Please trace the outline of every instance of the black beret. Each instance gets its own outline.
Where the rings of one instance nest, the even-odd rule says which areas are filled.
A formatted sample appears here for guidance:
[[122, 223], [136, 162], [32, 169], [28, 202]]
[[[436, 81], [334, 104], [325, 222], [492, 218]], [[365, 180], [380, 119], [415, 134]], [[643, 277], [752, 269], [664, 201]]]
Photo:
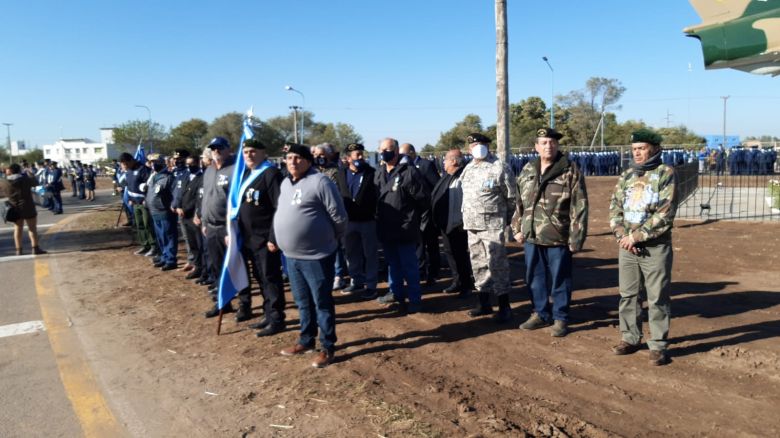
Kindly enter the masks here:
[[643, 128], [633, 132], [631, 136], [631, 143], [648, 143], [655, 146], [660, 146], [662, 139], [661, 135], [651, 130]]
[[266, 147], [259, 139], [253, 138], [248, 139], [244, 140], [242, 147], [245, 148], [262, 149], [266, 149]]
[[559, 140], [564, 136], [554, 129], [545, 127], [546, 128], [541, 128], [537, 130], [536, 134], [537, 138], [551, 138]]
[[309, 147], [304, 145], [293, 143], [288, 143], [288, 149], [287, 154], [291, 153], [296, 154], [309, 161], [313, 163], [314, 159]]
[[190, 156], [190, 152], [189, 151], [185, 149], [178, 148], [174, 150], [173, 158], [186, 158]]
[[484, 135], [480, 133], [472, 133], [467, 136], [466, 140], [468, 144], [477, 143], [484, 144], [488, 144], [488, 145], [492, 142], [489, 138]]
[[345, 152], [350, 153], [354, 151], [364, 151], [365, 149], [364, 145], [357, 143], [351, 143], [346, 147]]

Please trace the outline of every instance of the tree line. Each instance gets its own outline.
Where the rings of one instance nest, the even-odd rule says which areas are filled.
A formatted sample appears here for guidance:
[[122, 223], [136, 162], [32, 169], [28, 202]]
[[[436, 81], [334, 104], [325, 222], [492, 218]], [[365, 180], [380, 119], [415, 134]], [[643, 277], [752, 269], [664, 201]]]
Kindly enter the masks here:
[[[199, 153], [213, 137], [220, 136], [225, 137], [234, 146], [238, 144], [242, 134], [244, 115], [238, 112], [229, 112], [216, 118], [210, 123], [198, 118], [187, 120], [169, 129], [156, 122], [145, 120], [131, 120], [114, 127], [114, 141], [119, 144], [136, 145], [142, 143], [147, 151], [151, 147], [154, 151], [169, 155], [176, 149], [185, 149], [193, 153]], [[310, 111], [298, 115], [298, 124], [301, 117], [305, 115], [305, 121], [303, 134], [306, 144], [330, 143], [340, 148], [350, 143], [363, 141], [362, 136], [356, 132], [352, 125], [345, 123], [320, 122], [315, 120], [315, 115]], [[295, 139], [295, 117], [291, 114], [286, 116], [278, 116], [263, 120], [254, 117], [251, 121], [256, 136], [267, 146], [269, 156], [280, 156], [283, 145]]]
[[[618, 103], [626, 90], [619, 80], [592, 76], [586, 83], [584, 89], [571, 91], [567, 94], [556, 96], [553, 110], [555, 129], [564, 135], [560, 143], [564, 146], [589, 146], [593, 144], [597, 146], [621, 145], [630, 143], [630, 135], [634, 130], [650, 127], [643, 121], [630, 120], [620, 123], [614, 111], [621, 109]], [[537, 128], [550, 125], [550, 109], [542, 97], [532, 96], [517, 103], [510, 103], [510, 141], [513, 151], [522, 151], [531, 149], [535, 141]], [[462, 147], [465, 137], [472, 132], [480, 132], [494, 140], [496, 136], [496, 125], [483, 126], [481, 119], [477, 114], [467, 114], [462, 120], [456, 123], [454, 127], [442, 133], [436, 145], [427, 145], [425, 152], [441, 152], [453, 147]], [[664, 144], [703, 144], [704, 139], [681, 125], [657, 129], [664, 137]]]

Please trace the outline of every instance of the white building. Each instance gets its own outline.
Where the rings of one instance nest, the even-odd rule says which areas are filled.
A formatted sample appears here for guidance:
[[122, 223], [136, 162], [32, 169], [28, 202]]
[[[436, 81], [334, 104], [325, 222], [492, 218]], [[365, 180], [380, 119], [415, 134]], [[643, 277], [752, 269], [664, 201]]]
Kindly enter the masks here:
[[42, 147], [44, 158], [56, 161], [64, 166], [72, 160], [74, 161], [78, 160], [85, 164], [92, 164], [98, 161], [116, 159], [121, 153], [129, 151], [124, 145], [115, 144], [113, 138], [113, 128], [100, 128], [101, 142], [95, 142], [87, 138], [67, 139], [61, 139], [50, 145], [43, 145]]

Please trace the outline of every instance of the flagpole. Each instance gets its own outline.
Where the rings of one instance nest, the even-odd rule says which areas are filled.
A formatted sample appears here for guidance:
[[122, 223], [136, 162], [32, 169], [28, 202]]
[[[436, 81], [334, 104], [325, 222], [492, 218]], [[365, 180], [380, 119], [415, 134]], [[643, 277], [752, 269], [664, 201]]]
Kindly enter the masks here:
[[217, 336], [219, 336], [221, 332], [221, 328], [223, 315], [223, 309], [220, 309], [219, 312], [217, 323], [217, 333], [216, 331]]

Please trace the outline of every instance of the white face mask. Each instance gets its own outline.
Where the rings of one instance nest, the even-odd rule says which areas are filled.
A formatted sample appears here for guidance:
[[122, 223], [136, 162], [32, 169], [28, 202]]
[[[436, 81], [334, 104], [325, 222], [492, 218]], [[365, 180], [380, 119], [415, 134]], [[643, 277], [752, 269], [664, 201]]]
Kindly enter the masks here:
[[487, 157], [488, 153], [488, 147], [485, 145], [481, 144], [477, 144], [471, 147], [471, 155], [476, 159], [483, 159]]

